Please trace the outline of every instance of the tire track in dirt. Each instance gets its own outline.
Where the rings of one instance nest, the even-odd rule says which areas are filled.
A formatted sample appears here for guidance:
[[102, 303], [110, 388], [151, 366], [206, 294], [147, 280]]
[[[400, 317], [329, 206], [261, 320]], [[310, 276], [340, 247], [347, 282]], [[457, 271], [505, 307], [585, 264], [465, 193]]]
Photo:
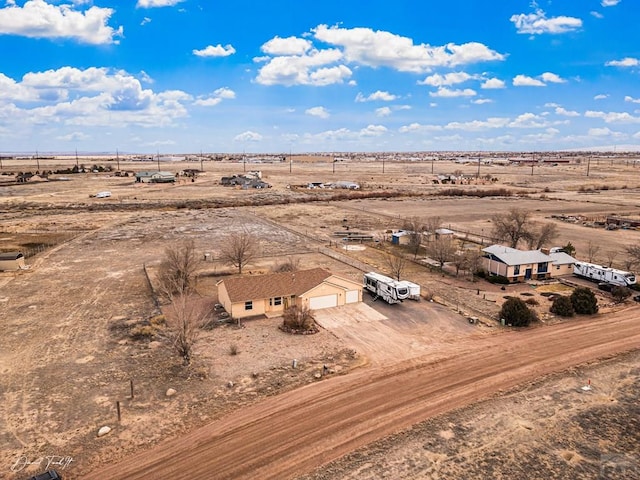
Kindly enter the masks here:
[[206, 478], [277, 479], [292, 478], [338, 458], [355, 449], [431, 417], [469, 404], [549, 373], [560, 371], [574, 365], [638, 348], [640, 344], [640, 324], [637, 320], [637, 306], [612, 315], [482, 338], [451, 357], [433, 361], [424, 358], [386, 369], [365, 370], [314, 384], [270, 399], [230, 415], [216, 422], [116, 464], [98, 470], [84, 478], [144, 479], [157, 477], [181, 479]]

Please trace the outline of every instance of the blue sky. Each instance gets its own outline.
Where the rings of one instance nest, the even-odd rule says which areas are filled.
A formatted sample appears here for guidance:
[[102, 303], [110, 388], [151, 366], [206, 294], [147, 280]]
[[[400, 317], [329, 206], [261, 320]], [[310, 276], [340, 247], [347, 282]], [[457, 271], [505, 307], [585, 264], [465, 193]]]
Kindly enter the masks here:
[[192, 153], [201, 152], [429, 151], [436, 150], [532, 151], [640, 145], [640, 3], [636, 0], [451, 0], [444, 2], [421, 0], [326, 0], [315, 2], [287, 0], [219, 2], [215, 0], [76, 0], [72, 2], [44, 0], [5, 0], [0, 14], [0, 152], [116, 152]]

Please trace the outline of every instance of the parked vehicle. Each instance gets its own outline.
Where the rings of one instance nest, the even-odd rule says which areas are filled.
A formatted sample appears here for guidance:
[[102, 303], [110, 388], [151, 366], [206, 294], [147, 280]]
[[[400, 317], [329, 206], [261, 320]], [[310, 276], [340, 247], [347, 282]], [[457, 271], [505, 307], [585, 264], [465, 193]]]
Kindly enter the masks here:
[[576, 262], [574, 265], [574, 274], [578, 276], [602, 283], [619, 286], [625, 286], [627, 287], [636, 283], [636, 276], [631, 272], [611, 268], [585, 262]]
[[30, 477], [29, 480], [62, 480], [62, 477], [56, 470], [52, 469], [40, 474]]
[[104, 192], [100, 192], [95, 195], [96, 198], [104, 198], [111, 197], [111, 192], [109, 191], [102, 191]]
[[364, 288], [372, 293], [376, 297], [373, 299], [381, 298], [390, 304], [399, 303], [408, 298], [411, 294], [409, 286], [405, 283], [394, 280], [391, 278], [374, 272], [364, 273]]

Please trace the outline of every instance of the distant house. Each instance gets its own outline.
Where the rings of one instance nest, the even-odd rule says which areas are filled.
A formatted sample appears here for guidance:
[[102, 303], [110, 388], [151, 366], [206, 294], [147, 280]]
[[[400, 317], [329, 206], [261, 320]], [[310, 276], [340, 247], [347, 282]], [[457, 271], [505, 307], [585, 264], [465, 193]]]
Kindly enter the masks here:
[[411, 233], [413, 232], [403, 230], [399, 230], [391, 235], [391, 241], [393, 245], [406, 245], [410, 243], [411, 239]]
[[506, 277], [512, 282], [524, 281], [534, 279], [539, 280], [551, 277], [551, 267], [553, 263], [553, 258], [539, 250], [532, 250], [524, 251], [500, 245], [493, 245], [481, 250], [484, 252], [483, 261], [483, 266], [491, 275], [500, 275]]
[[453, 237], [455, 233], [454, 231], [446, 228], [439, 228], [435, 230], [435, 233], [437, 238], [442, 237]]
[[271, 185], [261, 180], [261, 172], [249, 172], [248, 174], [242, 175], [235, 175], [222, 177], [220, 183], [224, 186], [239, 186], [244, 189], [253, 188], [259, 189], [266, 188], [271, 188]]
[[232, 318], [237, 319], [261, 315], [278, 315], [290, 306], [296, 305], [309, 308], [313, 310], [338, 306], [362, 301], [362, 284], [333, 274], [321, 268], [314, 269], [255, 276], [246, 276], [227, 278], [217, 283], [219, 301]]
[[173, 173], [165, 171], [148, 171], [144, 172], [139, 172], [135, 174], [137, 184], [138, 183], [172, 183], [176, 181], [175, 175]]
[[0, 252], [0, 271], [14, 271], [19, 270], [25, 268], [25, 261], [23, 253], [19, 252]]

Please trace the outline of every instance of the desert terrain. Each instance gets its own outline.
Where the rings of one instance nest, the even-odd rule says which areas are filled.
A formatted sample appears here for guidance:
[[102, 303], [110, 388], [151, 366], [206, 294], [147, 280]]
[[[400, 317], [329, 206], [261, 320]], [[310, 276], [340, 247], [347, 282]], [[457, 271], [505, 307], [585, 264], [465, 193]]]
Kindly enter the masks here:
[[[172, 478], [594, 478], [603, 469], [614, 474], [604, 478], [638, 478], [638, 379], [638, 353], [616, 356], [640, 346], [639, 307], [631, 300], [616, 306], [607, 293], [597, 291], [601, 311], [596, 317], [561, 320], [549, 314], [544, 289], [571, 287], [544, 284], [497, 286], [448, 269], [443, 274], [419, 258], [407, 264], [404, 277], [422, 286], [423, 300], [389, 306], [366, 295], [362, 305], [318, 311], [319, 334], [296, 336], [278, 330], [280, 319], [255, 318], [235, 325], [220, 318], [200, 334], [192, 366], [183, 367], [161, 331], [141, 338], [133, 334], [163, 312], [154, 289], [155, 276], [166, 247], [176, 240], [191, 239], [203, 257], [196, 290], [213, 306], [217, 302], [216, 281], [236, 272], [219, 260], [219, 245], [233, 232], [243, 228], [259, 239], [260, 254], [247, 268], [245, 274], [266, 273], [285, 258], [296, 258], [303, 268], [319, 267], [360, 282], [363, 271], [384, 271], [389, 231], [401, 228], [406, 219], [438, 217], [466, 243], [491, 244], [491, 216], [516, 207], [530, 211], [535, 222], [553, 222], [559, 230], [556, 245], [574, 244], [578, 259], [593, 245], [599, 246], [593, 261], [624, 268], [624, 248], [640, 242], [640, 231], [633, 229], [606, 230], [592, 225], [610, 215], [640, 216], [640, 183], [635, 159], [592, 159], [588, 177], [585, 163], [525, 166], [459, 164], [445, 159], [434, 162], [330, 162], [322, 158], [299, 158], [291, 163], [185, 162], [161, 165], [170, 172], [203, 167], [196, 178], [180, 177], [175, 184], [136, 184], [133, 177], [104, 172], [49, 175], [49, 181], [10, 182], [8, 172], [33, 170], [32, 161], [3, 159], [0, 180], [0, 250], [27, 252], [27, 270], [0, 273], [0, 446], [0, 478], [22, 479], [53, 466], [66, 478], [146, 478], [145, 472], [172, 472]], [[536, 297], [541, 321], [521, 332], [500, 326], [496, 315], [506, 295]], [[257, 169], [272, 188], [256, 190], [221, 186], [220, 177]], [[480, 197], [441, 195], [450, 187], [473, 191], [505, 188], [510, 195]], [[340, 180], [358, 182], [359, 191], [303, 188], [308, 183]], [[373, 242], [350, 245], [341, 239], [346, 227], [372, 235]], [[155, 162], [118, 161], [121, 172], [156, 171]], [[469, 177], [462, 185], [434, 183], [437, 176], [455, 173]], [[70, 167], [76, 160], [51, 159], [46, 169]], [[83, 159], [86, 164], [115, 164], [111, 159]], [[99, 191], [111, 191], [111, 198], [94, 198]], [[560, 215], [581, 217], [582, 221], [562, 221]], [[106, 436], [96, 436], [103, 425], [112, 428]], [[580, 389], [591, 379], [592, 390]]]

